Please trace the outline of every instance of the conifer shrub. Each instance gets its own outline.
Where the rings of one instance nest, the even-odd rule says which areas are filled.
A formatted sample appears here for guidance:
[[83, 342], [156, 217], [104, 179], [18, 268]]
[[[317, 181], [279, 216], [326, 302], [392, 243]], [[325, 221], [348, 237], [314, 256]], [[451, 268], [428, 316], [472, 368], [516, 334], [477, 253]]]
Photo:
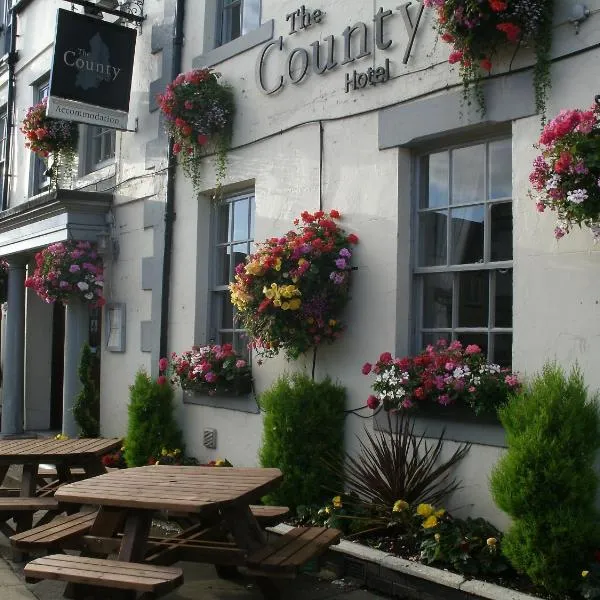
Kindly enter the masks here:
[[163, 448], [183, 450], [183, 436], [174, 418], [173, 389], [167, 381], [158, 382], [149, 377], [144, 370], [140, 370], [136, 375], [134, 383], [130, 388], [130, 403], [128, 407], [128, 429], [125, 447], [125, 458], [129, 467], [142, 466], [148, 464], [150, 458], [160, 456]]
[[493, 471], [491, 479], [492, 495], [497, 505], [512, 517], [513, 523], [503, 539], [503, 551], [516, 569], [527, 574], [536, 584], [544, 586], [551, 594], [561, 595], [576, 588], [581, 578], [581, 561], [599, 544], [598, 515], [594, 505], [597, 485], [597, 478], [593, 466], [596, 451], [600, 445], [600, 424], [596, 395], [589, 397], [580, 371], [575, 367], [568, 376], [556, 364], [547, 364], [538, 375], [498, 412], [506, 432], [508, 451]]
[[73, 409], [74, 418], [79, 428], [79, 436], [94, 438], [100, 436], [100, 391], [98, 386], [100, 362], [98, 355], [91, 350], [90, 346], [86, 343], [83, 347], [78, 372], [79, 378], [82, 384], [82, 388], [74, 402]]
[[331, 495], [331, 491], [341, 489], [341, 476], [336, 480], [325, 463], [324, 459], [342, 461], [344, 445], [344, 412], [346, 395], [344, 387], [334, 384], [329, 378], [317, 383], [304, 374], [282, 375], [260, 398], [260, 403], [265, 412], [262, 444], [259, 454], [261, 467], [278, 467], [284, 475], [282, 484], [264, 499], [268, 504], [285, 505], [293, 509], [300, 505], [320, 504]]

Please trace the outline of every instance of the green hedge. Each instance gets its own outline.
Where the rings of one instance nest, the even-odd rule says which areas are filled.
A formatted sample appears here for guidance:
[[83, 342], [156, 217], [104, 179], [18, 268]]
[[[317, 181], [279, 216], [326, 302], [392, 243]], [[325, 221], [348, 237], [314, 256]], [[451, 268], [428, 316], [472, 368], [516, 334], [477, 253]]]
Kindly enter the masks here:
[[159, 458], [163, 448], [171, 450], [179, 449], [184, 452], [182, 433], [174, 419], [173, 390], [169, 383], [159, 384], [149, 376], [141, 369], [136, 375], [135, 382], [130, 388], [130, 403], [128, 407], [128, 430], [125, 447], [125, 458], [129, 467], [147, 465], [150, 457]]
[[325, 464], [324, 459], [330, 462], [342, 461], [344, 442], [344, 427], [345, 389], [327, 379], [322, 382], [315, 382], [305, 375], [295, 374], [281, 376], [271, 388], [261, 395], [260, 403], [265, 412], [262, 446], [259, 455], [262, 467], [278, 467], [284, 474], [283, 483], [264, 500], [269, 504], [286, 505], [293, 509], [300, 505], [319, 504], [341, 488], [341, 477], [336, 479]]
[[598, 480], [593, 465], [596, 451], [600, 446], [600, 424], [596, 396], [589, 398], [581, 373], [576, 368], [567, 376], [557, 365], [546, 365], [541, 373], [500, 411], [500, 417], [506, 431], [508, 451], [494, 470], [491, 479], [491, 490], [496, 504], [513, 518], [513, 524], [504, 537], [503, 551], [517, 570], [525, 572], [535, 583], [543, 586], [552, 594], [560, 595], [575, 589], [580, 582], [582, 566], [599, 543], [598, 516], [594, 504]]
[[83, 347], [78, 373], [82, 388], [74, 402], [73, 409], [74, 418], [79, 427], [79, 436], [94, 438], [100, 436], [100, 392], [98, 384], [100, 371], [100, 361], [98, 355], [91, 350], [90, 346], [86, 343]]

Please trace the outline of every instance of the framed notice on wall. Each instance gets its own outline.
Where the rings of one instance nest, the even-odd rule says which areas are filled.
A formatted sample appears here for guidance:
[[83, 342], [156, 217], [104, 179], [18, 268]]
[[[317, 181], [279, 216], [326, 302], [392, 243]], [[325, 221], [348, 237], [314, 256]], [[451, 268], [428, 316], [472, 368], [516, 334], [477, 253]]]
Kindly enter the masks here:
[[125, 303], [107, 303], [105, 309], [106, 321], [106, 350], [114, 352], [125, 352], [126, 329], [125, 324]]
[[137, 32], [133, 29], [74, 12], [58, 9], [53, 61], [47, 109], [48, 116], [60, 119], [118, 129], [127, 129], [133, 67]]

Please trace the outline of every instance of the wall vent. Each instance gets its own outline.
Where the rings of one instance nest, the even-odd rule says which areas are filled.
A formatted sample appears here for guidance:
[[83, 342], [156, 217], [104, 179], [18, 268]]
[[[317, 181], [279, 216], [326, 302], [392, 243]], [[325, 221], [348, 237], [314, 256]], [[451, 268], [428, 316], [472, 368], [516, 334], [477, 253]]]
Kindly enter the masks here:
[[203, 445], [207, 448], [212, 449], [216, 449], [217, 445], [217, 430], [210, 428], [205, 428], [203, 434]]

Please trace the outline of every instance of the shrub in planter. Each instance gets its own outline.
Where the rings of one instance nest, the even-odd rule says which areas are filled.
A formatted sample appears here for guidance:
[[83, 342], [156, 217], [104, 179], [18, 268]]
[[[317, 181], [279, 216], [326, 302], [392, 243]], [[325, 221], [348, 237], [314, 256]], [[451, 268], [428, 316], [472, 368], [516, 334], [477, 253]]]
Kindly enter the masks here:
[[130, 388], [130, 402], [128, 408], [129, 418], [125, 449], [126, 462], [130, 467], [141, 466], [148, 464], [149, 458], [159, 456], [163, 448], [183, 448], [183, 440], [182, 433], [174, 419], [173, 390], [170, 384], [163, 378], [156, 381], [151, 378], [141, 369], [136, 375], [134, 383]]
[[100, 391], [97, 384], [100, 366], [100, 361], [98, 355], [91, 351], [90, 345], [86, 343], [83, 347], [79, 369], [79, 378], [82, 384], [82, 388], [74, 402], [73, 409], [73, 414], [80, 430], [79, 435], [82, 437], [90, 437], [92, 438], [100, 436]]
[[26, 147], [46, 162], [51, 156], [53, 160], [52, 169], [52, 179], [55, 185], [60, 177], [72, 172], [78, 144], [78, 126], [75, 122], [46, 117], [47, 97], [40, 102], [29, 108], [21, 126], [21, 131], [27, 139]]
[[519, 387], [518, 377], [509, 370], [488, 362], [480, 347], [473, 344], [465, 347], [458, 341], [454, 341], [449, 344], [444, 339], [440, 339], [435, 346], [430, 345], [416, 357], [393, 358], [389, 352], [384, 352], [374, 366], [366, 362], [362, 369], [363, 374], [376, 376], [372, 387], [376, 394], [368, 399], [368, 405], [372, 408], [377, 408], [382, 401], [385, 410], [396, 409], [408, 409], [426, 404], [434, 404], [448, 406], [461, 402], [470, 407], [476, 414], [491, 413], [507, 402], [509, 395]]
[[537, 193], [533, 196], [538, 212], [543, 212], [547, 208], [557, 213], [558, 221], [554, 231], [555, 238], [560, 239], [576, 225], [580, 227], [584, 225], [590, 228], [595, 242], [600, 238], [600, 105], [596, 104], [588, 110], [564, 110], [544, 127], [537, 146], [542, 152], [535, 160], [530, 177], [530, 181]]
[[251, 369], [246, 360], [235, 352], [231, 344], [196, 346], [180, 355], [172, 353], [170, 360], [163, 358], [159, 361], [160, 372], [169, 379], [173, 385], [179, 385], [185, 392], [207, 394], [212, 396], [220, 394], [231, 395], [243, 395], [252, 391], [252, 378]]
[[283, 236], [271, 238], [259, 245], [257, 251], [236, 267], [235, 281], [230, 285], [231, 299], [237, 310], [240, 321], [252, 341], [253, 348], [262, 356], [273, 356], [283, 349], [289, 359], [294, 359], [325, 342], [330, 343], [339, 338], [345, 327], [341, 318], [343, 309], [348, 301], [351, 269], [352, 247], [359, 239], [353, 234], [347, 234], [334, 222], [341, 218], [339, 211], [331, 210], [328, 215], [321, 210], [313, 214], [305, 212], [295, 221], [298, 231], [290, 231]]
[[492, 472], [491, 489], [495, 503], [512, 518], [513, 524], [504, 536], [503, 551], [516, 569], [526, 573], [534, 583], [544, 586], [552, 594], [566, 594], [580, 584], [582, 560], [598, 548], [599, 537], [598, 514], [595, 508], [597, 477], [593, 467], [596, 452], [600, 445], [600, 419], [595, 397], [589, 397], [581, 373], [575, 368], [567, 377], [559, 366], [549, 364], [499, 412], [506, 432], [508, 451]]
[[323, 460], [328, 455], [341, 461], [344, 441], [344, 412], [346, 395], [344, 388], [327, 380], [316, 382], [302, 374], [281, 376], [270, 389], [260, 395], [260, 404], [265, 412], [262, 444], [259, 454], [261, 467], [277, 467], [284, 473], [283, 483], [266, 498], [267, 504], [286, 505], [293, 509], [299, 505], [321, 504], [324, 498], [330, 496], [331, 491], [341, 488], [341, 472], [336, 473], [333, 477]]
[[67, 304], [74, 300], [79, 300], [92, 306], [102, 306], [106, 303], [103, 294], [104, 281], [102, 261], [98, 254], [94, 245], [86, 241], [69, 240], [51, 245], [35, 255], [36, 266], [33, 276], [26, 279], [25, 287], [32, 288], [45, 303], [52, 303], [57, 301]]
[[195, 190], [201, 192], [201, 175], [202, 159], [210, 149], [217, 154], [217, 193], [225, 176], [227, 152], [230, 146], [234, 109], [233, 95], [231, 89], [219, 82], [221, 74], [205, 68], [194, 70], [178, 76], [158, 98], [159, 106], [165, 117], [167, 130], [174, 140], [173, 152], [178, 155], [185, 173], [191, 180]]
[[518, 46], [525, 43], [531, 43], [535, 47], [536, 61], [534, 68], [534, 83], [537, 111], [543, 115], [545, 111], [546, 99], [550, 86], [550, 54], [554, 0], [424, 0], [425, 6], [434, 7], [436, 11], [439, 32], [443, 40], [454, 47], [449, 59], [450, 64], [459, 63], [466, 96], [472, 86], [481, 111], [486, 112], [481, 84], [482, 75], [490, 72], [493, 66], [492, 62], [499, 48], [507, 44]]

